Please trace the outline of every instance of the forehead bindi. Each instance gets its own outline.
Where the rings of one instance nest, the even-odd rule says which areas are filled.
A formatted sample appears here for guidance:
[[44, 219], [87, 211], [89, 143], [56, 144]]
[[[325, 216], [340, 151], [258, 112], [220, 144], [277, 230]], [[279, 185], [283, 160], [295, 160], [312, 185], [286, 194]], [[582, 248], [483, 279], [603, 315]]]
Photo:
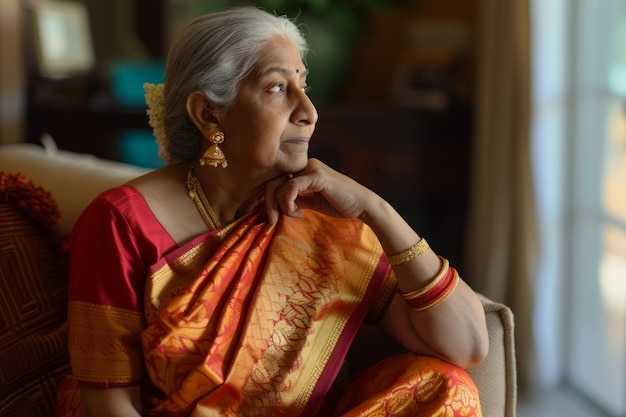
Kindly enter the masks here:
[[261, 76], [265, 76], [277, 73], [288, 76], [293, 75], [306, 76], [308, 72], [306, 69], [303, 70], [299, 68], [292, 68], [285, 66], [272, 66], [261, 71]]

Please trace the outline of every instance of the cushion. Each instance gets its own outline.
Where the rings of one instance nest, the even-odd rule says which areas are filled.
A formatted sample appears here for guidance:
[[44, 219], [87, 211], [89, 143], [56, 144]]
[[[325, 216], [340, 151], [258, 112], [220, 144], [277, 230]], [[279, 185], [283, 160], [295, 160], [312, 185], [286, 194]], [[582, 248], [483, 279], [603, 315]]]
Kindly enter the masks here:
[[70, 370], [67, 350], [66, 305], [68, 258], [64, 249], [63, 240], [54, 232], [60, 218], [56, 205], [50, 194], [19, 174], [10, 174], [0, 171], [0, 416], [51, 416], [54, 409], [57, 383]]
[[120, 185], [133, 178], [150, 171], [150, 169], [103, 159], [87, 154], [82, 154], [61, 150], [48, 150], [41, 146], [29, 143], [0, 145], [0, 169], [9, 172], [20, 172], [53, 194], [60, 209], [62, 219], [59, 225], [59, 232], [64, 233], [68, 232], [77, 217], [91, 200], [104, 190]]

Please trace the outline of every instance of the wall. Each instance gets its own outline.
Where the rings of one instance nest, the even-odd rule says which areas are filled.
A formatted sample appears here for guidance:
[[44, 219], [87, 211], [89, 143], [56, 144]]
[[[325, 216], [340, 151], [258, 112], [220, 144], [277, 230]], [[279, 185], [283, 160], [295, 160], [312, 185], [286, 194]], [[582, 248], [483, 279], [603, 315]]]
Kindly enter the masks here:
[[0, 5], [0, 126], [0, 144], [22, 142], [23, 134], [24, 102], [25, 92], [23, 64], [21, 46], [20, 15], [20, 0], [1, 0]]

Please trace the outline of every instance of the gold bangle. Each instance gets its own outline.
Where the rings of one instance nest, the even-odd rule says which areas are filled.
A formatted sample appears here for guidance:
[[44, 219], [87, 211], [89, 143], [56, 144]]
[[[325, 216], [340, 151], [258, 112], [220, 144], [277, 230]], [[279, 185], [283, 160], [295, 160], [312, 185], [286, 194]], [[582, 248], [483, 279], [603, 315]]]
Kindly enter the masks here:
[[388, 256], [388, 261], [390, 265], [395, 266], [403, 264], [420, 255], [424, 253], [429, 247], [427, 241], [422, 237], [415, 245], [404, 251], [398, 254], [392, 256]]

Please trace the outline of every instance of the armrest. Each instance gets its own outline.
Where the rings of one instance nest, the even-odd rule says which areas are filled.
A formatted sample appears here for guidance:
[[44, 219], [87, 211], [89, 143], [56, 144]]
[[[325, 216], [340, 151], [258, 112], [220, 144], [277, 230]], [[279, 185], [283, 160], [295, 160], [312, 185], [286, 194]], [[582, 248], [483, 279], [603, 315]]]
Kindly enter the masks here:
[[486, 359], [477, 367], [468, 370], [479, 390], [481, 397], [481, 403], [483, 415], [497, 417], [515, 417], [516, 413], [517, 389], [514, 336], [514, 320], [512, 312], [507, 306], [493, 301], [480, 294], [479, 295], [485, 311], [489, 335], [489, 353]]

